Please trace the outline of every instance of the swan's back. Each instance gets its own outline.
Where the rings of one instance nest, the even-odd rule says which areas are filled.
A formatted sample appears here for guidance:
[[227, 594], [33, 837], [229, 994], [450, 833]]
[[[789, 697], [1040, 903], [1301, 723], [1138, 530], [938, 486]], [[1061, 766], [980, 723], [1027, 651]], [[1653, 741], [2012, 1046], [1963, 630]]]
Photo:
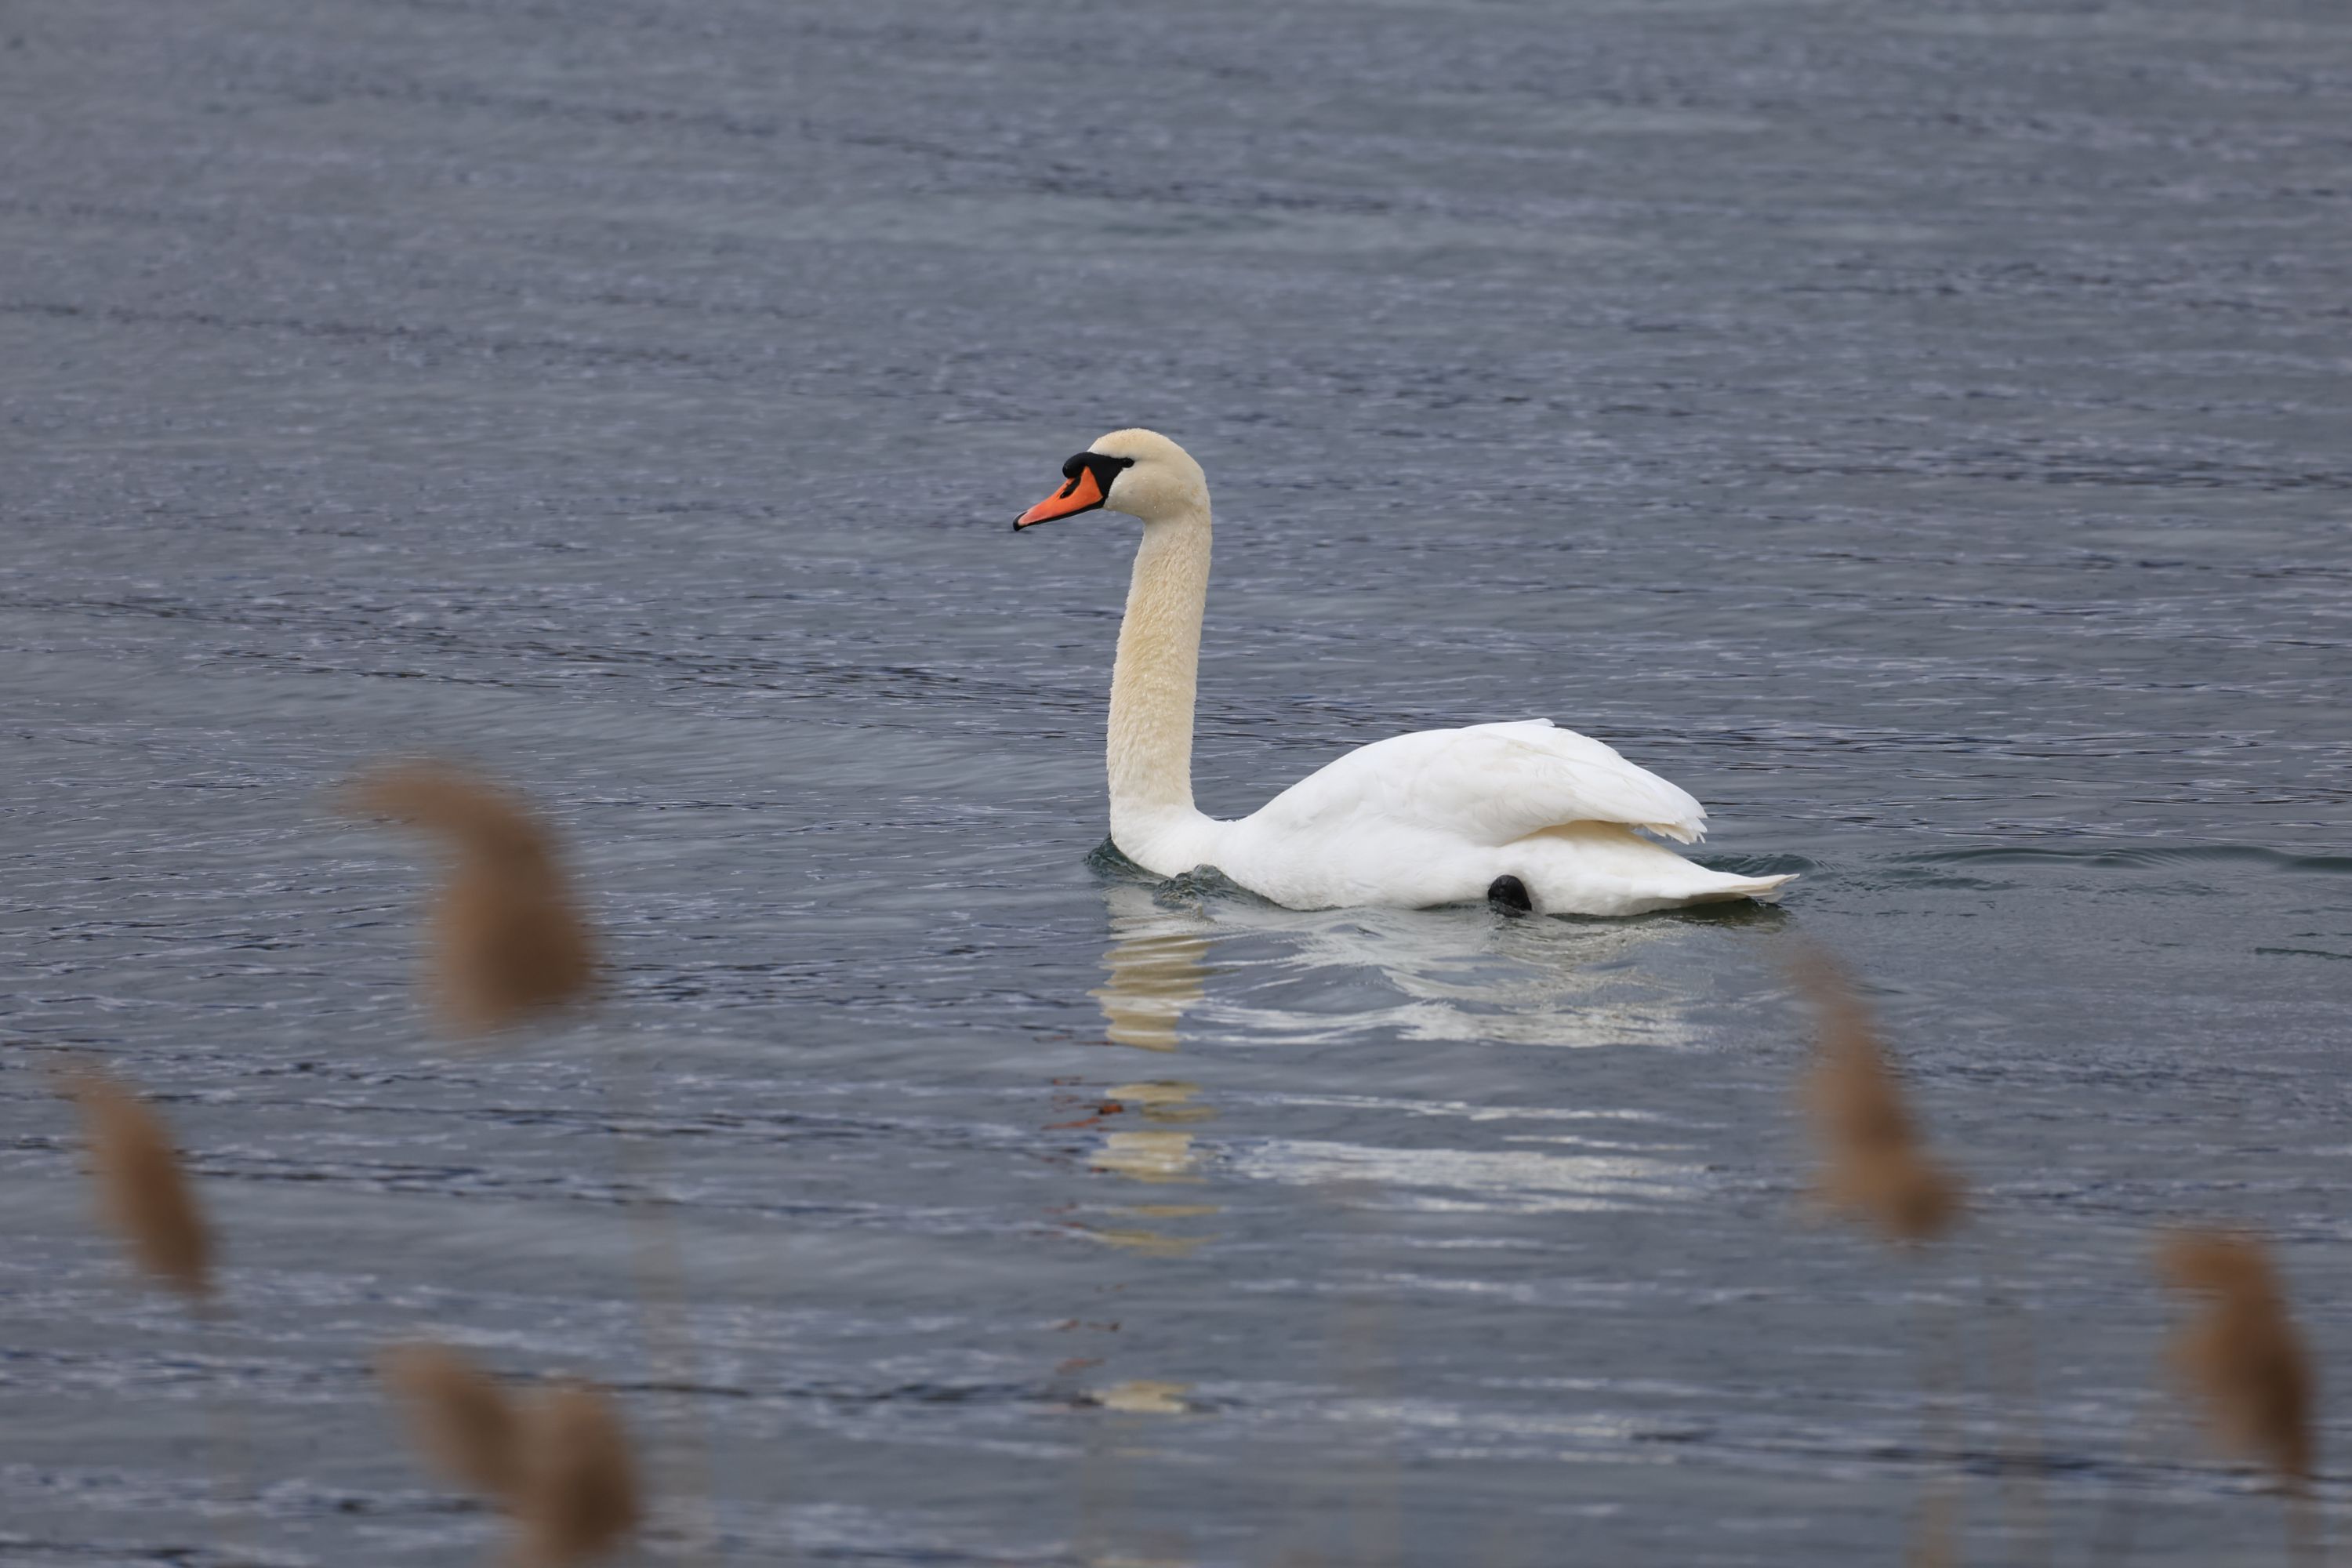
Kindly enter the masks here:
[[1688, 793], [1628, 761], [1603, 742], [1538, 719], [1414, 732], [1360, 747], [1287, 789], [1252, 818], [1289, 833], [1314, 831], [1368, 817], [1494, 847], [1568, 822], [1600, 821], [1647, 827], [1682, 842], [1693, 842], [1705, 833], [1705, 811]]
[[1226, 826], [1219, 865], [1243, 884], [1291, 907], [1330, 907], [1359, 903], [1433, 905], [1480, 900], [1497, 877], [1517, 877], [1537, 910], [1616, 914], [1720, 899], [1766, 896], [1785, 878], [1741, 879], [1696, 866], [1634, 831], [1642, 827], [1689, 843], [1705, 832], [1705, 812], [1690, 795], [1591, 738], [1537, 720], [1415, 732], [1360, 747], [1294, 785], [1251, 816]]

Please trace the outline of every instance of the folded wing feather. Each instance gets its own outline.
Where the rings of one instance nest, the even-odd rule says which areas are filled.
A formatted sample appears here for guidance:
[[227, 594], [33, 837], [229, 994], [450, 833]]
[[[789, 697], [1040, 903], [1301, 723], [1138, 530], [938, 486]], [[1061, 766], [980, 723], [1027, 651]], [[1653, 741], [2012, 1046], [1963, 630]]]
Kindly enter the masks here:
[[1258, 814], [1268, 825], [1297, 831], [1332, 826], [1340, 819], [1362, 815], [1456, 835], [1474, 842], [1499, 846], [1549, 827], [1577, 821], [1602, 821], [1642, 826], [1686, 844], [1704, 835], [1705, 811], [1688, 793], [1629, 762], [1603, 743], [1540, 719], [1411, 733], [1361, 747], [1292, 786]]

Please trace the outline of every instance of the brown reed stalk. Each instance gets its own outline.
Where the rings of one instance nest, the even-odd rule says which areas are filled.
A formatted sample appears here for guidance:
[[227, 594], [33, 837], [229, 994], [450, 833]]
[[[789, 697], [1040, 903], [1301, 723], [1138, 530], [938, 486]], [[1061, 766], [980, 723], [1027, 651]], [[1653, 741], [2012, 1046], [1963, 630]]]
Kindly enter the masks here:
[[1809, 951], [1790, 966], [1794, 980], [1812, 1004], [1820, 1019], [1816, 1051], [1803, 1087], [1824, 1163], [1816, 1191], [1829, 1208], [1874, 1222], [1890, 1240], [1907, 1243], [1932, 1240], [1946, 1233], [1960, 1215], [1963, 1190], [1956, 1178], [1928, 1157], [1870, 1016], [1842, 971], [1824, 955]]
[[[226, 1334], [226, 1321], [215, 1294], [212, 1234], [178, 1153], [160, 1119], [123, 1083], [94, 1066], [68, 1068], [58, 1076], [58, 1089], [75, 1101], [82, 1113], [102, 1216], [127, 1241], [135, 1266], [155, 1280], [185, 1295], [197, 1320], [216, 1334]], [[234, 1407], [216, 1394], [206, 1399], [207, 1447], [216, 1493], [232, 1510], [247, 1496], [249, 1460], [243, 1426]], [[237, 1528], [233, 1521], [220, 1527], [217, 1544], [224, 1556], [235, 1560]]]
[[697, 1378], [697, 1356], [688, 1317], [684, 1260], [672, 1204], [660, 1194], [660, 1142], [649, 1139], [642, 1148], [625, 1128], [649, 1121], [654, 1108], [648, 1073], [632, 1044], [615, 1042], [604, 1082], [612, 1113], [616, 1184], [623, 1195], [633, 1241], [633, 1262], [637, 1302], [651, 1370], [667, 1393], [663, 1415], [672, 1462], [666, 1474], [658, 1460], [651, 1466], [656, 1488], [686, 1503], [684, 1560], [691, 1565], [714, 1558], [718, 1531], [715, 1475], [708, 1433], [694, 1408], [692, 1389]]
[[638, 1481], [629, 1442], [609, 1394], [593, 1385], [572, 1382], [534, 1398], [524, 1413], [522, 1484], [515, 1503], [518, 1530], [516, 1561], [525, 1568], [571, 1568], [611, 1551], [636, 1531], [641, 1518]]
[[2043, 1433], [2037, 1397], [2033, 1340], [2027, 1310], [2017, 1293], [1997, 1288], [1991, 1280], [2015, 1277], [2016, 1268], [2007, 1247], [1997, 1237], [1986, 1267], [1985, 1306], [1989, 1337], [1986, 1360], [1993, 1373], [1995, 1407], [2001, 1421], [2000, 1488], [2011, 1537], [2021, 1544], [2013, 1551], [2011, 1568], [2048, 1568], [2052, 1555], [2048, 1505], [2042, 1476], [2045, 1464]]
[[[1791, 975], [1818, 1015], [1817, 1046], [1802, 1088], [1823, 1162], [1815, 1194], [1829, 1209], [1873, 1223], [1887, 1240], [1903, 1246], [1931, 1241], [1946, 1234], [1959, 1218], [1962, 1189], [1957, 1179], [1928, 1156], [1892, 1064], [1867, 1010], [1840, 966], [1817, 950], [1805, 949], [1791, 964]], [[1906, 1561], [1918, 1568], [1939, 1568], [1957, 1560], [1960, 1500], [1956, 1477], [1939, 1473], [1927, 1481]], [[1930, 1347], [1950, 1345], [1949, 1333], [1923, 1323], [1922, 1391], [1927, 1449], [1956, 1447], [1948, 1397], [1949, 1381], [1927, 1355]]]
[[95, 1067], [80, 1067], [63, 1073], [61, 1087], [82, 1111], [102, 1214], [108, 1224], [125, 1237], [136, 1266], [159, 1282], [184, 1293], [201, 1306], [211, 1300], [213, 1246], [210, 1232], [177, 1153], [161, 1121], [122, 1083]]
[[2157, 1270], [2168, 1287], [2201, 1298], [2201, 1310], [2178, 1331], [2168, 1350], [2174, 1370], [2203, 1406], [2208, 1426], [2223, 1447], [2265, 1466], [2298, 1494], [2306, 1488], [2313, 1473], [2315, 1383], [2310, 1356], [2288, 1310], [2275, 1269], [2263, 1245], [2252, 1236], [2219, 1229], [2183, 1229], [2168, 1235], [2158, 1249]]
[[1958, 1498], [1953, 1490], [1947, 1489], [1930, 1491], [1922, 1500], [1920, 1514], [1905, 1555], [1906, 1568], [1954, 1568], [1960, 1562], [1958, 1544]]
[[378, 1369], [382, 1381], [406, 1406], [414, 1442], [422, 1454], [450, 1479], [488, 1500], [511, 1510], [521, 1491], [523, 1468], [522, 1419], [519, 1407], [498, 1383], [464, 1354], [443, 1345], [415, 1343], [394, 1347], [383, 1355]]
[[427, 985], [436, 1016], [449, 1033], [470, 1036], [488, 1033], [584, 995], [593, 983], [594, 948], [548, 831], [514, 795], [478, 777], [441, 763], [415, 763], [383, 769], [347, 787], [342, 799], [352, 812], [388, 816], [436, 835], [454, 853], [454, 866], [438, 896], [430, 922], [432, 949]]

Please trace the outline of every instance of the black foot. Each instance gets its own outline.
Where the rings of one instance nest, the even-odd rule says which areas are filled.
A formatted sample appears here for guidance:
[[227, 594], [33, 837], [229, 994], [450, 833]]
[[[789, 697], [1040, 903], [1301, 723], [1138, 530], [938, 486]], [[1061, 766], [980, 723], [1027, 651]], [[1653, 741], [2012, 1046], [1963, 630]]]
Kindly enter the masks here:
[[1491, 883], [1486, 895], [1489, 902], [1515, 912], [1532, 912], [1532, 900], [1524, 883], [1517, 876], [1506, 875], [1496, 879]]

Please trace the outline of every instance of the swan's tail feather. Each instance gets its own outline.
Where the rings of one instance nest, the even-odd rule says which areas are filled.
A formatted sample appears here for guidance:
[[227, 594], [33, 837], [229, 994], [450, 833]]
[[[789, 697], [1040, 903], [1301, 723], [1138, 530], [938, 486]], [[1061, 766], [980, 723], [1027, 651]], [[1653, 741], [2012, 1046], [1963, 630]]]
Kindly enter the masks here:
[[1778, 902], [1781, 886], [1797, 879], [1798, 873], [1786, 873], [1759, 878], [1732, 878], [1691, 900], [1692, 902], [1716, 902], [1745, 898], [1765, 902]]
[[1747, 876], [1704, 868], [1622, 824], [1581, 822], [1549, 828], [1507, 847], [1510, 870], [1524, 880], [1541, 911], [1599, 914], [1634, 914], [1672, 908], [1746, 899], [1771, 901], [1794, 874]]

